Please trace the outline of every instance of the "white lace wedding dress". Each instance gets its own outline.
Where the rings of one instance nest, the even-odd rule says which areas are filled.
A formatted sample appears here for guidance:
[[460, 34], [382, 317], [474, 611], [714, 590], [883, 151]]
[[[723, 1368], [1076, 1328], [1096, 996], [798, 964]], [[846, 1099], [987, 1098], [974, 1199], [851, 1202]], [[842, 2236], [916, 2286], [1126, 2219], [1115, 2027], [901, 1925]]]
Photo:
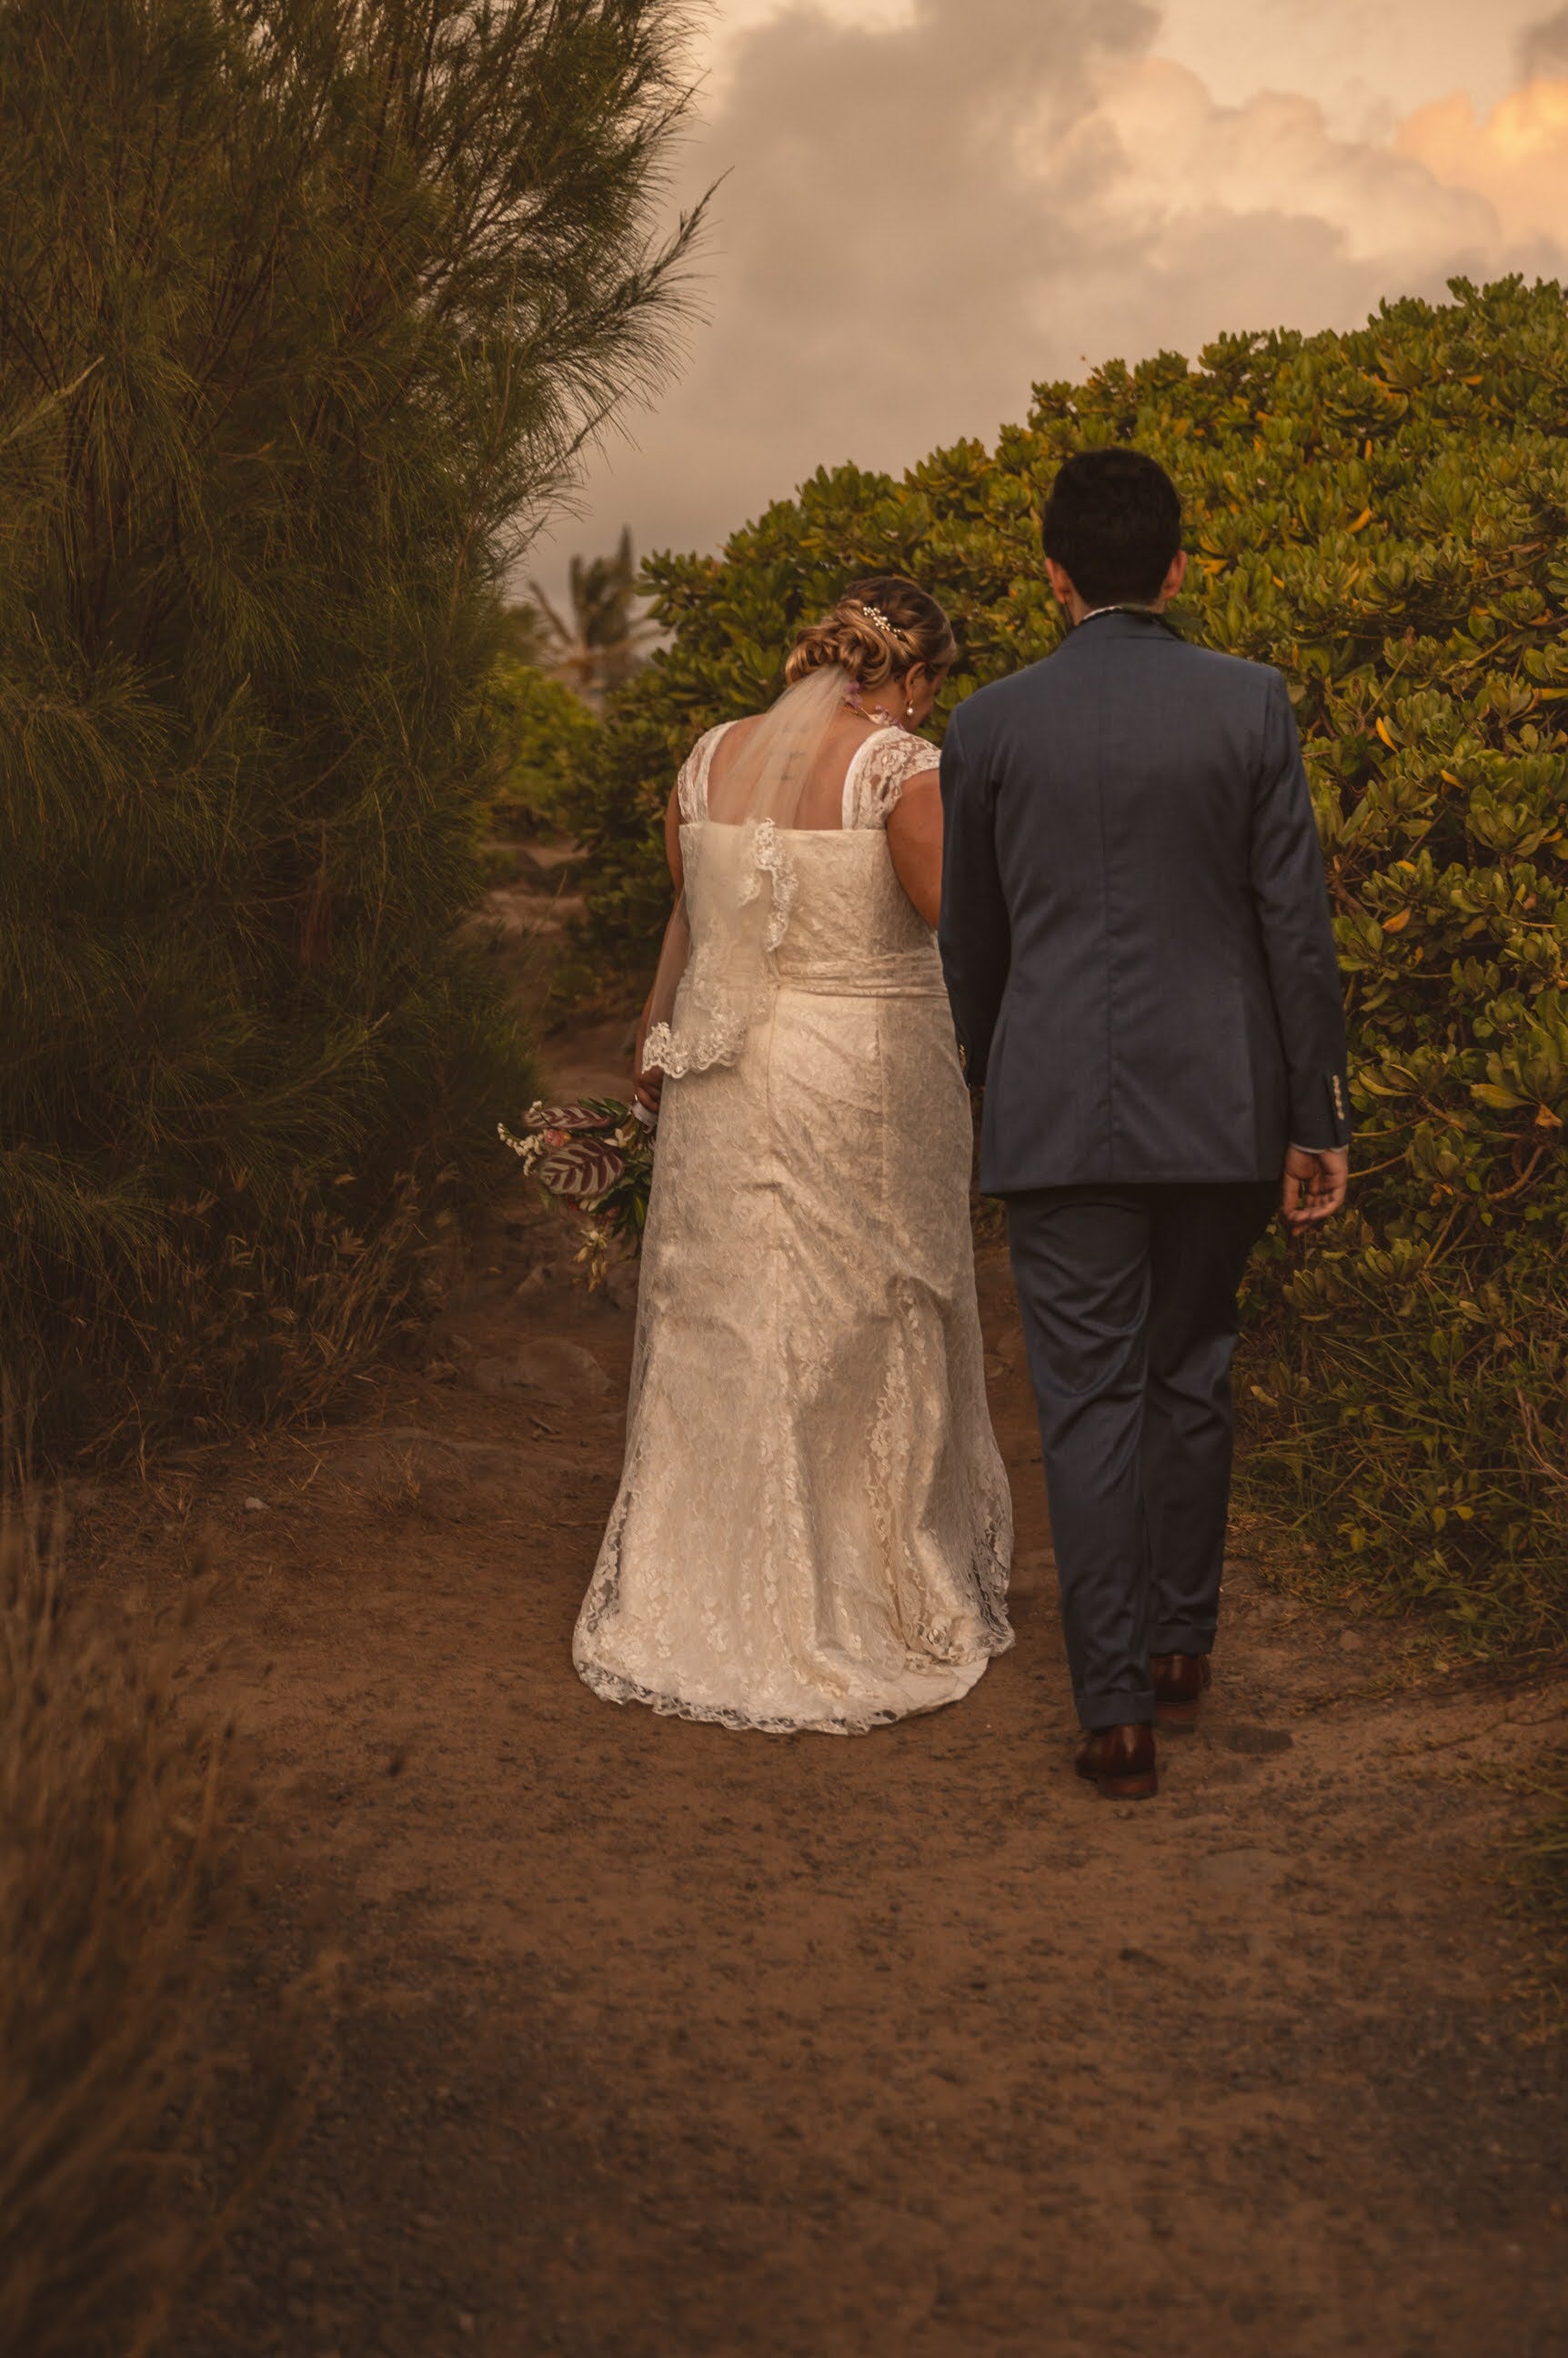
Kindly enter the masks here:
[[[934, 936], [904, 894], [892, 866], [884, 824], [911, 774], [934, 765], [932, 747], [894, 729], [868, 740], [846, 777], [842, 831], [762, 829], [773, 903], [766, 990], [735, 1062], [665, 1080], [645, 1242], [624, 1472], [573, 1644], [578, 1671], [600, 1697], [739, 1728], [858, 1733], [962, 1697], [1012, 1639], [1004, 1601], [1011, 1546], [1011, 1499], [987, 1411], [968, 1216], [971, 1120]], [[704, 874], [731, 857], [740, 829], [707, 820], [708, 772], [722, 729], [698, 741], [678, 784], [694, 964], [703, 950]]]

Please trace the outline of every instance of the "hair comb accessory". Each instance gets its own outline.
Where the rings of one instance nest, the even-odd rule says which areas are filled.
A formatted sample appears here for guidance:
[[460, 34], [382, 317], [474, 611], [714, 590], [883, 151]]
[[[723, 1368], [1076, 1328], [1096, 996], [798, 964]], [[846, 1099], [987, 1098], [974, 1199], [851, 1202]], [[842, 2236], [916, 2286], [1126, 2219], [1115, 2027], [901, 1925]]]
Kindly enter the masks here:
[[859, 609], [867, 618], [877, 624], [891, 636], [898, 640], [902, 635], [898, 628], [881, 609], [869, 603], [861, 603]]

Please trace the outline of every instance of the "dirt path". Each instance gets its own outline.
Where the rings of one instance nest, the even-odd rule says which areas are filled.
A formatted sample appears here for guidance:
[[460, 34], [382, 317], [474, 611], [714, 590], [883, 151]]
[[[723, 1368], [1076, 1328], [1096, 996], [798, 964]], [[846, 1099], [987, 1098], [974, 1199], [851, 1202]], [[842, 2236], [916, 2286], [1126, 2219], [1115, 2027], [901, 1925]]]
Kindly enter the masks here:
[[981, 1266], [997, 1418], [1021, 1512], [1018, 1643], [964, 1706], [858, 1741], [747, 1737], [603, 1705], [572, 1678], [568, 1640], [616, 1479], [633, 1314], [539, 1267], [556, 1235], [525, 1215], [498, 1225], [434, 1344], [432, 1372], [389, 1380], [372, 1423], [221, 1455], [92, 1519], [106, 1561], [162, 1560], [171, 1512], [210, 1521], [232, 1578], [192, 1687], [234, 1706], [256, 1757], [261, 1825], [284, 1837], [286, 1870], [267, 1906], [280, 1965], [312, 1925], [347, 1948], [359, 1988], [325, 2105], [297, 2157], [243, 2229], [178, 2342], [184, 2358], [411, 2358], [777, 2353], [777, 2358], [1085, 2358], [1159, 2349], [1180, 2358], [1339, 2358], [1345, 2352], [1541, 2358], [1568, 2347], [1568, 2110], [1559, 2052], [1519, 2038], [1525, 1954], [1494, 1881], [1508, 1796], [1473, 1770], [1530, 1752], [1562, 1696], [1541, 1689], [1435, 1695], [1411, 1689], [1400, 1646], [1278, 1601], [1245, 1561], [1231, 1568], [1218, 1694], [1201, 1736], [1166, 1745], [1157, 1804], [1110, 1807], [1075, 1779], [1035, 1443], [1000, 1258]]

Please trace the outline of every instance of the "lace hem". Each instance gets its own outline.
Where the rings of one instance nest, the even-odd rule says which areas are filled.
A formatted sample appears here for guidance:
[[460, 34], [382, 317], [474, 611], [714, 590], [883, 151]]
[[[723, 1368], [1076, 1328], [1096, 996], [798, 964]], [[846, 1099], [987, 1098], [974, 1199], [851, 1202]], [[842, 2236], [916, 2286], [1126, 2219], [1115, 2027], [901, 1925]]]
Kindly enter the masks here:
[[1015, 1642], [1011, 1628], [1001, 1640], [980, 1650], [974, 1658], [951, 1667], [976, 1673], [967, 1685], [937, 1699], [849, 1716], [796, 1719], [779, 1715], [753, 1714], [720, 1705], [698, 1704], [653, 1689], [586, 1659], [577, 1659], [573, 1665], [579, 1678], [598, 1698], [621, 1705], [636, 1703], [656, 1714], [698, 1724], [719, 1725], [733, 1731], [778, 1735], [816, 1734], [848, 1736], [864, 1734], [942, 1709], [965, 1699], [993, 1660]]
[[889, 1711], [860, 1718], [799, 1720], [746, 1714], [717, 1705], [701, 1705], [652, 1690], [591, 1662], [579, 1661], [574, 1666], [579, 1678], [598, 1698], [621, 1705], [637, 1704], [652, 1710], [656, 1715], [680, 1718], [692, 1723], [719, 1725], [733, 1731], [781, 1735], [812, 1733], [848, 1736], [868, 1733], [879, 1727], [892, 1725], [907, 1714]]
[[573, 1668], [585, 1685], [600, 1699], [622, 1706], [633, 1703], [662, 1715], [744, 1732], [783, 1735], [812, 1733], [842, 1736], [864, 1734], [944, 1708], [966, 1698], [993, 1660], [1014, 1647], [1016, 1634], [1007, 1617], [1005, 1605], [1011, 1565], [1000, 1551], [1001, 1532], [989, 1525], [981, 1535], [982, 1555], [972, 1568], [973, 1599], [983, 1630], [973, 1650], [956, 1658], [931, 1657], [934, 1666], [955, 1671], [974, 1671], [967, 1684], [940, 1698], [853, 1714], [803, 1718], [745, 1712], [737, 1708], [695, 1703], [609, 1670], [592, 1659], [585, 1649], [605, 1621], [618, 1611], [621, 1593], [621, 1552], [627, 1500], [624, 1491], [611, 1517], [595, 1576], [581, 1607], [573, 1649]]
[[742, 1012], [728, 1016], [715, 1015], [700, 1030], [678, 1033], [670, 1022], [659, 1022], [650, 1029], [643, 1045], [643, 1072], [658, 1070], [667, 1079], [676, 1079], [722, 1065], [731, 1065], [738, 1060], [749, 1030], [749, 1017]]

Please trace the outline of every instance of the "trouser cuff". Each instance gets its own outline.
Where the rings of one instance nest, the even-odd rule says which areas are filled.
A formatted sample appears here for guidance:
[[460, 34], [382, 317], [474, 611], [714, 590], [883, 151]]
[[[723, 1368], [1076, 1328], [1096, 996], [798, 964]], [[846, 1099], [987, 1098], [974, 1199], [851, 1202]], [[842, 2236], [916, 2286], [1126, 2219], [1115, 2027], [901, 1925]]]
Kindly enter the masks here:
[[1087, 1733], [1095, 1733], [1123, 1725], [1152, 1725], [1154, 1717], [1152, 1688], [1147, 1683], [1139, 1688], [1108, 1693], [1074, 1693], [1080, 1724]]
[[1151, 1636], [1150, 1648], [1151, 1655], [1184, 1654], [1207, 1654], [1213, 1650], [1216, 1633], [1216, 1623], [1167, 1622], [1155, 1624]]

